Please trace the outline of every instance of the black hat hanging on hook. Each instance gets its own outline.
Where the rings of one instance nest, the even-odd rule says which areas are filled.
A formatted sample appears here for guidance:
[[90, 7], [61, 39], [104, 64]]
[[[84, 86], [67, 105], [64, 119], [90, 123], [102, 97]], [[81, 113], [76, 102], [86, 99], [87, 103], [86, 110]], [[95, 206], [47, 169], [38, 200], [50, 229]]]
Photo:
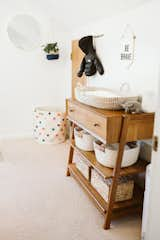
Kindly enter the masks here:
[[104, 74], [104, 70], [103, 66], [96, 53], [96, 51], [93, 46], [93, 36], [88, 36], [81, 38], [79, 41], [79, 46], [81, 50], [85, 53], [85, 55], [81, 63], [79, 72], [77, 74], [78, 77], [82, 77], [83, 73], [84, 72], [86, 76], [91, 76], [95, 75], [97, 71], [98, 71], [100, 75], [102, 75]]

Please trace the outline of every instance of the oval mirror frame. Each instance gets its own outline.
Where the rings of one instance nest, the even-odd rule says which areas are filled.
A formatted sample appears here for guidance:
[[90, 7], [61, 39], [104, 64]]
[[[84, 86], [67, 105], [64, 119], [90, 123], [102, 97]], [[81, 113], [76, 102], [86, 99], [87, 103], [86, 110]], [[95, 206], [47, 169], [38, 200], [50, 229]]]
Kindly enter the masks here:
[[41, 43], [41, 28], [40, 24], [33, 16], [26, 14], [19, 14], [15, 16], [8, 22], [7, 29], [8, 36], [10, 40], [14, 45], [16, 47], [22, 50], [27, 51], [32, 51], [40, 47]]

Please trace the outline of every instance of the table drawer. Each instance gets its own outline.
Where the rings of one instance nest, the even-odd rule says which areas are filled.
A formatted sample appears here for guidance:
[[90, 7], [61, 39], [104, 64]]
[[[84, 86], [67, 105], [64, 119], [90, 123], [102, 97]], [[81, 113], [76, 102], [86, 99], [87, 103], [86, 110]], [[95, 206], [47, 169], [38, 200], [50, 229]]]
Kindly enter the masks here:
[[75, 121], [80, 124], [85, 128], [87, 129], [96, 135], [100, 137], [105, 140], [106, 139], [107, 129], [107, 118], [101, 116], [95, 112], [89, 111], [86, 109], [78, 105], [71, 102], [68, 102], [68, 115], [70, 119]]

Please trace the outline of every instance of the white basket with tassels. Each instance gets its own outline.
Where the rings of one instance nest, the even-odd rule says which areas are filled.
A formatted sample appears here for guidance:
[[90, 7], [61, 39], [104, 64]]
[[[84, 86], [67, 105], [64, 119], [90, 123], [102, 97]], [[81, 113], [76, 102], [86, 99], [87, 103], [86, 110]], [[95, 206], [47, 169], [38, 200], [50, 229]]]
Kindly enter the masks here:
[[[99, 141], [94, 141], [94, 148], [97, 161], [103, 165], [110, 168], [114, 168], [115, 167], [118, 153], [118, 144], [106, 145], [105, 145]], [[132, 165], [135, 164], [138, 159], [139, 154], [140, 150], [140, 146], [137, 142], [132, 148], [127, 145], [125, 147], [121, 167], [127, 167]]]
[[89, 134], [89, 133], [78, 127], [76, 127], [74, 128], [74, 132], [75, 142], [76, 146], [82, 150], [87, 151], [93, 151], [94, 149], [93, 143], [94, 139], [94, 137]]

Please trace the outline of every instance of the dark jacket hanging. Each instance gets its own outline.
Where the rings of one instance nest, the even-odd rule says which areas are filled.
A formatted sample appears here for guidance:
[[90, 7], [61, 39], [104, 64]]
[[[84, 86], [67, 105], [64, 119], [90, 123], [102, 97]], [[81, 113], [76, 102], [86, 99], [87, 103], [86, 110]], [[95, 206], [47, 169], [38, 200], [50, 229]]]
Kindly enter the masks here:
[[102, 64], [97, 56], [96, 52], [93, 46], [93, 37], [91, 36], [86, 36], [79, 40], [79, 46], [81, 50], [85, 53], [85, 55], [81, 63], [79, 72], [77, 74], [78, 77], [81, 77], [83, 75], [83, 71], [84, 72], [86, 76], [91, 76], [95, 74], [96, 74], [97, 70], [101, 76], [104, 72], [104, 70]]

